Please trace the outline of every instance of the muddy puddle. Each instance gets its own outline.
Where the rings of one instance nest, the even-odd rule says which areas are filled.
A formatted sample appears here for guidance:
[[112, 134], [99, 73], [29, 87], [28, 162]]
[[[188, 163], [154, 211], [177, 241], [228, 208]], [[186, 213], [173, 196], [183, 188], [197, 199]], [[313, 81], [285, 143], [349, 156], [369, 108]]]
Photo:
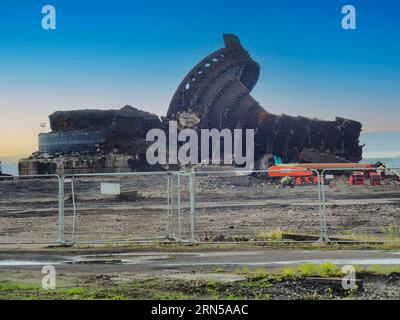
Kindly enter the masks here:
[[125, 253], [123, 254], [110, 254], [90, 255], [86, 255], [71, 257], [67, 257], [52, 261], [26, 260], [0, 260], [0, 267], [3, 266], [9, 267], [16, 266], [39, 266], [51, 264], [52, 265], [56, 264], [60, 265], [91, 264], [137, 264], [144, 263], [148, 261], [159, 261], [172, 258], [170, 254], [162, 254], [158, 255], [150, 254], [133, 254]]
[[170, 259], [171, 255], [167, 254], [156, 255], [152, 254], [131, 254], [128, 253], [124, 254], [114, 254], [92, 255], [87, 255], [83, 256], [75, 257], [70, 261], [67, 262], [67, 264], [136, 264], [143, 263], [147, 261], [158, 261], [168, 259]]
[[2, 266], [6, 266], [10, 267], [15, 266], [40, 266], [49, 265], [60, 264], [60, 262], [50, 261], [34, 261], [16, 260], [0, 260], [0, 267]]
[[[400, 258], [395, 257], [375, 258], [367, 258], [363, 257], [355, 258], [332, 258], [310, 259], [298, 260], [300, 259], [287, 260], [261, 259], [250, 259], [244, 260], [240, 258], [245, 253], [227, 253], [223, 257], [219, 257], [220, 253], [129, 253], [107, 254], [84, 255], [74, 256], [63, 256], [52, 259], [32, 259], [26, 260], [8, 259], [0, 260], [0, 267], [37, 266], [50, 265], [83, 265], [87, 264], [100, 265], [104, 264], [113, 265], [157, 265], [160, 267], [178, 267], [191, 266], [195, 267], [208, 266], [262, 266], [267, 267], [296, 265], [305, 263], [314, 264], [331, 263], [337, 265], [400, 265]], [[212, 261], [208, 260], [213, 257]]]

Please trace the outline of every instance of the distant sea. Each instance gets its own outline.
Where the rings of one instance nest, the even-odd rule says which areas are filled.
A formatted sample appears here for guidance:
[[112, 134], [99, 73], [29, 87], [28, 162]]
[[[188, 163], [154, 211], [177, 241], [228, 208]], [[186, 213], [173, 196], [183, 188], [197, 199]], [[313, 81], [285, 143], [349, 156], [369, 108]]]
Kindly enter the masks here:
[[18, 175], [18, 163], [19, 159], [25, 158], [29, 156], [27, 155], [18, 155], [20, 156], [4, 157], [0, 157], [0, 161], [2, 162], [2, 173], [14, 175]]
[[[385, 163], [387, 167], [396, 168], [400, 168], [400, 131], [392, 131], [388, 132], [368, 132], [362, 133], [360, 138], [360, 142], [365, 145], [363, 149], [363, 158], [362, 162], [375, 163], [379, 161]], [[395, 170], [400, 173], [400, 169]]]
[[366, 132], [361, 134], [360, 140], [361, 144], [365, 144], [363, 151], [363, 158], [385, 158], [400, 159], [400, 131], [389, 131], [387, 132]]

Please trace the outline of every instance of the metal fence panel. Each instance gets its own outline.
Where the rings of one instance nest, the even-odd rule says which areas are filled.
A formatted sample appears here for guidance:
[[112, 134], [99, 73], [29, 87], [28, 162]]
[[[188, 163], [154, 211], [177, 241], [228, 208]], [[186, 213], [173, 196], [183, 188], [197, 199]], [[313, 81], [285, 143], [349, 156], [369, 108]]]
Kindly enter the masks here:
[[259, 171], [252, 174], [232, 171], [222, 171], [215, 169], [216, 171], [203, 172], [199, 171], [195, 172], [196, 208], [196, 240], [217, 242], [224, 241], [311, 241], [319, 240], [321, 233], [321, 207], [318, 183], [305, 183], [291, 188], [290, 186], [281, 188], [279, 179], [266, 179], [266, 171]]
[[176, 241], [185, 242], [195, 242], [195, 217], [196, 213], [194, 209], [195, 199], [194, 178], [192, 172], [176, 172], [171, 175], [172, 180], [171, 205], [172, 210], [171, 219], [171, 224], [170, 237]]
[[[334, 177], [330, 184], [323, 186], [323, 207], [325, 212], [327, 223], [327, 235], [331, 241], [400, 241], [400, 187], [398, 176], [394, 175], [383, 179], [382, 184], [372, 185], [368, 174], [377, 170], [376, 168], [362, 169], [354, 168], [356, 169], [343, 168], [341, 169], [324, 169], [323, 175], [331, 174]], [[358, 184], [350, 185], [350, 177], [353, 172], [360, 172], [364, 174], [360, 181], [364, 180], [362, 184]], [[386, 170], [387, 174], [394, 171]]]
[[65, 226], [65, 239], [67, 243], [117, 242], [134, 241], [164, 241], [168, 239], [169, 221], [169, 194], [170, 174], [163, 172], [142, 172], [138, 173], [102, 174], [90, 174], [65, 176], [64, 181], [65, 198], [64, 202]]
[[60, 177], [53, 175], [45, 175], [41, 176], [34, 176], [0, 177], [0, 244], [29, 243], [43, 243], [56, 244], [59, 239], [59, 185]]
[[[353, 171], [349, 168], [324, 170], [320, 173], [314, 170], [313, 183], [296, 184], [295, 188], [279, 186], [279, 179], [266, 179], [266, 171], [242, 172], [215, 167], [214, 170], [183, 172], [146, 172], [67, 175], [61, 178], [55, 175], [7, 177], [0, 177], [0, 244], [13, 243], [94, 243], [150, 241], [183, 241], [196, 242], [247, 241], [311, 241], [322, 240], [341, 241], [400, 241], [400, 192], [399, 169], [386, 169], [387, 173], [398, 174], [384, 180], [382, 185], [370, 185], [367, 173], [378, 169], [354, 169], [354, 171], [364, 171], [366, 177], [364, 185], [349, 186], [348, 176]], [[328, 174], [333, 174], [334, 178], [329, 185], [325, 178], [320, 186], [322, 176], [326, 178]], [[284, 173], [288, 169], [276, 170]]]

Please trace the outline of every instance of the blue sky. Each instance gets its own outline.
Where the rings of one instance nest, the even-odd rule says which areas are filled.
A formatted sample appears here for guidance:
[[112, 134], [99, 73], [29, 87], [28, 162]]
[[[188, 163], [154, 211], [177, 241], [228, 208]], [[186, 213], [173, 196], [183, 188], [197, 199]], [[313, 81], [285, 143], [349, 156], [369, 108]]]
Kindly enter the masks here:
[[[365, 131], [400, 130], [400, 1], [353, 0], [295, 1], [214, 0], [198, 1], [144, 1], [8, 0], [2, 0], [0, 7], [0, 111], [5, 122], [0, 128], [0, 156], [32, 152], [36, 149], [37, 134], [40, 130], [39, 123], [47, 121], [47, 115], [57, 110], [88, 108], [118, 108], [129, 104], [164, 116], [174, 91], [185, 74], [204, 56], [222, 46], [222, 33], [236, 33], [252, 56], [261, 66], [260, 79], [252, 94], [269, 112], [301, 115], [331, 120], [337, 115], [361, 121]], [[57, 12], [57, 30], [45, 32], [41, 27], [41, 7], [47, 4], [55, 5]], [[357, 16], [357, 30], [346, 30], [341, 29], [341, 7], [346, 4], [355, 5]], [[9, 135], [14, 139], [3, 139]]]

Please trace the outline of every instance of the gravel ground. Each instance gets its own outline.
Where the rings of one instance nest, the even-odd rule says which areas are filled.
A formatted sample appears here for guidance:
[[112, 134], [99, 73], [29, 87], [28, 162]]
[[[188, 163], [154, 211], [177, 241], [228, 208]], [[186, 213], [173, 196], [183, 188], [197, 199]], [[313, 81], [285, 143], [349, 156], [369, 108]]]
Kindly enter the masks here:
[[[317, 187], [312, 185], [281, 189], [271, 182], [263, 179], [243, 177], [212, 177], [199, 175], [196, 180], [196, 239], [204, 241], [259, 240], [293, 234], [318, 235], [320, 222]], [[132, 177], [78, 178], [74, 180], [77, 213], [76, 236], [77, 241], [125, 239], [129, 240], [162, 238], [166, 236], [167, 217], [166, 177]], [[326, 187], [327, 211], [327, 224], [330, 237], [373, 239], [395, 239], [399, 235], [400, 217], [400, 186], [394, 180], [386, 180], [383, 186], [362, 186], [350, 187], [345, 179], [339, 177], [330, 185]], [[0, 242], [13, 241], [55, 241], [58, 237], [58, 181], [54, 179], [43, 179], [23, 180], [0, 180]], [[182, 209], [182, 238], [189, 239], [190, 230], [188, 179], [183, 177], [181, 197]], [[67, 241], [72, 239], [72, 206], [71, 185], [67, 182], [65, 188], [65, 229]], [[100, 182], [120, 183], [122, 195], [116, 196], [100, 194]], [[178, 217], [176, 209], [172, 216], [172, 235], [177, 238], [178, 228]], [[175, 187], [173, 200], [176, 207], [177, 198]]]

